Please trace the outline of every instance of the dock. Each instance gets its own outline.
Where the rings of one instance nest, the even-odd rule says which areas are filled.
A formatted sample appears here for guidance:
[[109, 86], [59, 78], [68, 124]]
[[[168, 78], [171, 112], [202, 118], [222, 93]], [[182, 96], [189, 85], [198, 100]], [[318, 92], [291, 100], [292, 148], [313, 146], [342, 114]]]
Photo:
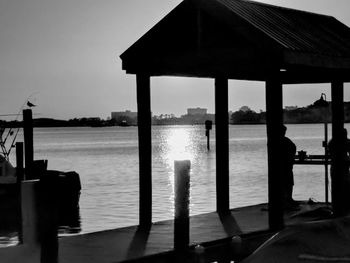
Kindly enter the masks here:
[[[126, 262], [180, 262], [174, 249], [174, 220], [167, 220], [154, 223], [148, 228], [141, 228], [135, 226], [65, 237], [59, 238], [59, 263], [78, 262], [88, 263], [93, 262], [107, 263]], [[189, 249], [185, 254], [188, 262], [199, 262], [195, 249], [196, 245], [202, 245], [204, 262], [221, 260], [225, 257], [229, 260], [246, 256], [253, 251], [275, 233], [269, 230], [267, 204], [231, 209], [229, 214], [220, 215], [216, 212], [197, 215], [190, 217], [190, 244]], [[285, 212], [285, 222], [286, 226], [320, 219], [325, 213], [317, 213], [321, 209], [328, 209], [327, 205], [323, 203], [312, 203], [302, 202], [299, 210]], [[235, 240], [242, 241], [235, 244]]]

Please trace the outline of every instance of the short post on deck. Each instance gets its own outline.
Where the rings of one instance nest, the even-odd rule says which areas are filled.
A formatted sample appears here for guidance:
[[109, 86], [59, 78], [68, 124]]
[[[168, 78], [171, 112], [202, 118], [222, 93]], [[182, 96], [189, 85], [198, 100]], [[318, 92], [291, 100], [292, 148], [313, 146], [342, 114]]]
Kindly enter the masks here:
[[190, 236], [189, 227], [189, 213], [190, 191], [190, 170], [191, 164], [189, 160], [182, 161], [174, 161], [175, 171], [175, 176], [174, 180], [175, 184], [175, 209], [174, 232], [174, 249], [177, 251], [182, 251], [187, 249], [189, 245]]

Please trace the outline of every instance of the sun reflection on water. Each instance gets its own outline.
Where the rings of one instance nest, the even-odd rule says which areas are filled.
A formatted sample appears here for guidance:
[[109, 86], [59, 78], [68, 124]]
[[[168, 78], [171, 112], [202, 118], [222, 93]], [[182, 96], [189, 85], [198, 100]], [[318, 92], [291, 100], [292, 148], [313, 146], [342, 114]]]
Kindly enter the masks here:
[[194, 157], [193, 144], [193, 142], [189, 130], [183, 129], [176, 129], [174, 130], [170, 130], [167, 135], [166, 144], [167, 148], [166, 146], [167, 151], [165, 155], [165, 158], [168, 165], [174, 165], [174, 161], [177, 160], [188, 160], [192, 161]]
[[[190, 160], [192, 164], [196, 158], [198, 154], [198, 142], [196, 142], [196, 133], [193, 133], [193, 130], [183, 127], [179, 127], [175, 129], [170, 129], [165, 133], [163, 134], [162, 143], [163, 161], [167, 167], [168, 173], [168, 182], [171, 189], [171, 193], [169, 196], [170, 201], [172, 205], [172, 211], [173, 213], [174, 201], [174, 161], [181, 160]], [[190, 186], [191, 189], [191, 183]]]

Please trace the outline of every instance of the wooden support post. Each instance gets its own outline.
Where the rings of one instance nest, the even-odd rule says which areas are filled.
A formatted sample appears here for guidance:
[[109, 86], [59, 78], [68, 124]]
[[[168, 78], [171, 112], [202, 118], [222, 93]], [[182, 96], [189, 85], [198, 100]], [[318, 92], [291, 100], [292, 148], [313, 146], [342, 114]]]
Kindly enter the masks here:
[[22, 220], [21, 197], [21, 186], [22, 182], [24, 179], [24, 171], [23, 152], [23, 142], [16, 142], [16, 171], [17, 181], [18, 201], [18, 216], [19, 236], [19, 242], [23, 244], [23, 237]]
[[34, 157], [33, 135], [33, 127], [32, 110], [30, 109], [26, 109], [24, 110], [23, 111], [23, 130], [24, 136], [25, 156], [25, 167], [26, 179], [28, 180], [32, 179], [32, 169]]
[[229, 201], [229, 143], [228, 110], [228, 79], [220, 77], [215, 79], [215, 111], [216, 133], [216, 183], [217, 205], [217, 211], [220, 213], [228, 213], [230, 208]]
[[41, 247], [41, 263], [58, 263], [58, 206], [59, 192], [62, 190], [57, 187], [59, 184], [59, 178], [58, 174], [54, 176], [43, 176], [40, 178], [39, 185], [39, 232], [40, 236], [39, 236]]
[[137, 94], [138, 116], [138, 130], [139, 152], [139, 223], [141, 227], [147, 227], [151, 225], [152, 221], [152, 152], [151, 129], [151, 105], [150, 82], [150, 76], [143, 74], [137, 74], [136, 78], [137, 82]]
[[344, 105], [343, 101], [344, 97], [344, 92], [343, 83], [340, 81], [334, 81], [331, 86], [332, 100], [332, 141], [333, 145], [331, 155], [332, 153], [332, 167], [331, 171], [332, 187], [332, 201], [333, 211], [336, 216], [342, 216], [346, 214], [349, 210], [349, 201], [346, 196], [349, 191], [345, 186], [349, 186], [347, 182], [348, 180], [347, 175], [348, 175], [346, 167], [346, 149], [344, 143], [343, 131], [344, 129]]
[[32, 181], [26, 181], [22, 182], [21, 191], [21, 206], [23, 218], [22, 222], [23, 224], [22, 228], [23, 230], [23, 243], [30, 246], [34, 246], [39, 244], [39, 226], [38, 222], [39, 218], [39, 208], [37, 195], [38, 193], [38, 183], [37, 179]]
[[175, 171], [175, 176], [174, 180], [175, 184], [175, 213], [174, 236], [174, 249], [177, 251], [183, 251], [188, 249], [190, 237], [189, 228], [189, 213], [190, 191], [190, 167], [191, 165], [189, 160], [182, 161], [174, 161]]
[[328, 177], [328, 154], [329, 156], [328, 149], [328, 126], [327, 119], [324, 124], [324, 132], [325, 136], [324, 145], [325, 161], [325, 201], [327, 205], [329, 203], [328, 188], [329, 184]]
[[16, 170], [17, 182], [20, 186], [21, 183], [24, 179], [24, 170], [23, 153], [23, 142], [16, 142]]
[[283, 209], [283, 190], [282, 169], [280, 157], [281, 151], [284, 149], [280, 149], [280, 144], [282, 137], [280, 126], [283, 125], [283, 97], [282, 84], [278, 79], [272, 78], [266, 82], [266, 113], [267, 135], [268, 157], [268, 190], [269, 212], [269, 227], [273, 230], [278, 230], [284, 228]]

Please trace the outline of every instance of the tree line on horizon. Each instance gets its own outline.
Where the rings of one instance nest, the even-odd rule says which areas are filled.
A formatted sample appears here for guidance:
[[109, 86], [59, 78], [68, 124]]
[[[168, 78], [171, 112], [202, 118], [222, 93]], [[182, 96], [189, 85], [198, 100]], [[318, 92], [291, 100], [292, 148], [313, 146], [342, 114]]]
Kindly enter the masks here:
[[[33, 120], [33, 127], [82, 127], [86, 126], [93, 127], [118, 126], [137, 126], [137, 118], [131, 118], [128, 116], [120, 116], [116, 119], [110, 119], [104, 120], [100, 118], [77, 118], [66, 120], [60, 120], [48, 118], [39, 118]], [[291, 109], [283, 109], [284, 119], [284, 123], [289, 124], [322, 123], [326, 121], [331, 123], [331, 105], [327, 108], [319, 108], [312, 105], [304, 107], [298, 107]], [[215, 124], [215, 114], [195, 115], [184, 115], [180, 117], [176, 117], [172, 114], [160, 114], [162, 115], [152, 117], [152, 125], [204, 125], [206, 120], [211, 120]], [[256, 112], [245, 106], [239, 110], [234, 112], [229, 117], [229, 123], [234, 125], [245, 124], [266, 124], [266, 112], [264, 111]], [[22, 127], [22, 121], [8, 121], [0, 120], [0, 126], [5, 127]], [[350, 102], [344, 102], [344, 112], [345, 122], [350, 122]]]
[[[297, 107], [293, 109], [283, 109], [284, 123], [289, 124], [297, 124], [316, 123], [331, 122], [331, 104], [326, 108], [321, 108], [311, 105], [304, 107]], [[258, 113], [248, 108], [250, 110], [240, 110], [235, 112], [231, 115], [230, 124], [266, 124], [266, 112], [262, 111]], [[350, 102], [344, 102], [344, 119], [346, 123], [350, 122]]]

